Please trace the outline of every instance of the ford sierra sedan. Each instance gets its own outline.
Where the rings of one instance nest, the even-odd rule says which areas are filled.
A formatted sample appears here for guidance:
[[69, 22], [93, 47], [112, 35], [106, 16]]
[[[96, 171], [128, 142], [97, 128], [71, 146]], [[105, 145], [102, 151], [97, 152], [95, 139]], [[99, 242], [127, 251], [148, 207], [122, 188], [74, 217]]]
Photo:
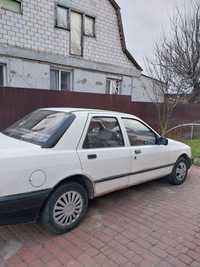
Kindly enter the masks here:
[[191, 148], [185, 144], [162, 137], [142, 120], [132, 115], [108, 111], [65, 108], [50, 108], [46, 109], [40, 109], [33, 112], [3, 131], [0, 135], [0, 160], [1, 164], [0, 173], [1, 184], [0, 189], [0, 225], [36, 221], [41, 222], [49, 231], [59, 234], [66, 232], [77, 226], [86, 213], [89, 200], [112, 192], [151, 180], [166, 177], [172, 185], [180, 185], [185, 181], [191, 164]]

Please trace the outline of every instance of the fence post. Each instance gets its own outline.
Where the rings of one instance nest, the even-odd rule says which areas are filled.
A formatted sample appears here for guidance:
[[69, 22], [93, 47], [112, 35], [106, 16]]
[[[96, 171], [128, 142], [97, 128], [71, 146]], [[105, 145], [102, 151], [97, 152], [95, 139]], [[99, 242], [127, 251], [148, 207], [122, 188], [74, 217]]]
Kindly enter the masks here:
[[191, 130], [191, 141], [193, 139], [194, 131], [194, 125], [192, 125]]

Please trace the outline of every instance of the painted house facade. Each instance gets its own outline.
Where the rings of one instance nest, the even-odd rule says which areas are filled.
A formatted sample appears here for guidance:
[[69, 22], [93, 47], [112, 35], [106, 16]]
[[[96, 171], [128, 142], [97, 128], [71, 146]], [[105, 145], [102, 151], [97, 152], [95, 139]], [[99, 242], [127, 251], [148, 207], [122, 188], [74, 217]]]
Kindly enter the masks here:
[[133, 95], [134, 86], [141, 76], [142, 69], [129, 52], [126, 47], [121, 17], [120, 8], [114, 0], [34, 0], [0, 0], [0, 86], [22, 87], [59, 90], [68, 90], [85, 92], [114, 94]]
[[165, 85], [164, 83], [158, 80], [143, 74], [141, 74], [140, 78], [134, 81], [132, 97], [132, 101], [137, 102], [157, 103], [163, 103], [164, 101], [164, 95], [166, 90], [164, 89]]

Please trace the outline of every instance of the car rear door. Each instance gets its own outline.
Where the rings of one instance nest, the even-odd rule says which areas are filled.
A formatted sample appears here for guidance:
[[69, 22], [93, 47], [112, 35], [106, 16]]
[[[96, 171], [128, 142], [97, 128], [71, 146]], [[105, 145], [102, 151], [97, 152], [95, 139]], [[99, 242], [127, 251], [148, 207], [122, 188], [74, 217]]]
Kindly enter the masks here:
[[122, 118], [128, 137], [130, 143], [131, 159], [131, 174], [130, 176], [129, 185], [132, 185], [140, 183], [167, 175], [171, 172], [173, 166], [170, 161], [169, 151], [168, 150], [168, 146], [163, 145], [159, 145], [157, 141], [158, 137], [154, 131], [141, 121], [136, 119], [128, 118]]
[[89, 114], [87, 123], [82, 137], [78, 147], [78, 154], [82, 165], [83, 173], [93, 181], [95, 188], [95, 194], [96, 196], [100, 195], [123, 188], [128, 186], [129, 182], [129, 175], [131, 166], [130, 149], [126, 145], [122, 131], [119, 118], [117, 116], [113, 116], [97, 113], [99, 114]]

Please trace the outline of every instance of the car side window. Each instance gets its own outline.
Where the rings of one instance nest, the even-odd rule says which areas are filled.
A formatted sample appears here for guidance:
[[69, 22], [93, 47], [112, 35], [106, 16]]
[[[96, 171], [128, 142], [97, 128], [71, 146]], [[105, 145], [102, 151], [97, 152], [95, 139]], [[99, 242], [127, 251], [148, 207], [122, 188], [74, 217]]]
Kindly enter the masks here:
[[86, 137], [82, 148], [86, 149], [99, 148], [120, 147], [124, 146], [124, 142], [122, 133], [117, 119], [112, 117], [93, 117], [90, 122], [90, 123]]
[[157, 142], [156, 136], [154, 132], [152, 131], [146, 126], [140, 122], [136, 120], [132, 119], [123, 119], [124, 124], [126, 129], [131, 146], [138, 146], [151, 145], [155, 145]]

